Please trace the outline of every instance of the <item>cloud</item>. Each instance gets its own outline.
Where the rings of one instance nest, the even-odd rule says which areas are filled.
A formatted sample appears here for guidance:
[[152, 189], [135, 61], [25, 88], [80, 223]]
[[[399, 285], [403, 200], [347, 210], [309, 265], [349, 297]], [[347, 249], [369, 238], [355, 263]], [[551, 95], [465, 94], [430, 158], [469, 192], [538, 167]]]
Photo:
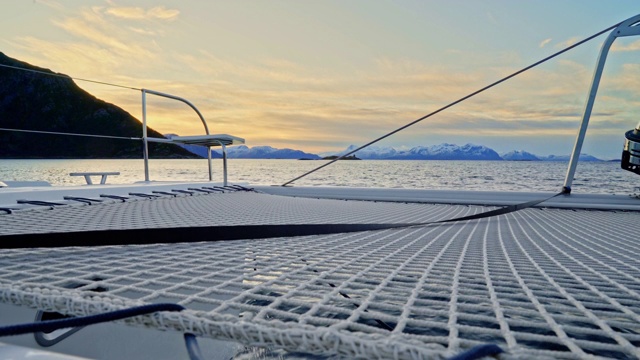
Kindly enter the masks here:
[[92, 11], [86, 10], [82, 12], [81, 17], [70, 17], [60, 21], [54, 19], [53, 24], [63, 29], [74, 36], [87, 39], [92, 42], [115, 50], [127, 52], [132, 52], [131, 45], [124, 41], [119, 40], [117, 36], [113, 36], [113, 32], [108, 32], [104, 30], [108, 25], [96, 10]]
[[[79, 66], [85, 69], [89, 58], [96, 70], [106, 68], [114, 72], [118, 66], [126, 63], [133, 68], [139, 69], [142, 67], [141, 62], [157, 58], [158, 49], [157, 44], [152, 42], [139, 41], [134, 37], [141, 35], [145, 36], [160, 34], [162, 29], [144, 29], [114, 23], [105, 17], [105, 9], [101, 7], [85, 7], [66, 17], [51, 20], [52, 24], [68, 33], [73, 39], [62, 42], [49, 42], [33, 37], [25, 37], [20, 41], [26, 41], [25, 45], [18, 45], [19, 41], [8, 41], [18, 47], [35, 54], [42, 52], [44, 56], [55, 62], [64, 59], [65, 64], [72, 64], [74, 57]], [[68, 67], [76, 70], [78, 66]]]
[[[320, 65], [311, 65], [288, 58], [268, 57], [240, 58], [203, 48], [180, 52], [172, 51], [162, 36], [180, 28], [181, 22], [162, 21], [179, 15], [161, 7], [154, 13], [152, 9], [120, 7], [109, 1], [104, 7], [80, 8], [52, 20], [52, 24], [70, 35], [63, 40], [48, 41], [38, 37], [27, 36], [1, 41], [17, 52], [20, 59], [74, 76], [157, 90], [187, 98], [199, 108], [209, 123], [212, 133], [228, 133], [247, 138], [249, 144], [289, 147], [303, 139], [306, 151], [320, 151], [352, 143], [363, 143], [416, 119], [486, 85], [519, 68], [523, 61], [516, 52], [488, 53], [456, 53], [472, 62], [474, 66], [458, 67], [453, 64], [434, 65], [418, 59], [397, 58], [392, 56], [373, 58], [349, 72]], [[438, 135], [440, 141], [455, 142], [460, 134], [470, 137], [479, 134], [496, 137], [575, 135], [591, 76], [591, 66], [564, 59], [536, 68], [433, 117], [393, 138], [424, 144], [424, 139]], [[598, 98], [590, 132], [615, 132], [630, 119], [640, 94], [640, 65], [625, 65], [622, 70], [605, 76]], [[164, 133], [202, 134], [202, 125], [191, 109], [180, 103], [148, 96], [149, 125]], [[109, 88], [78, 82], [80, 86], [98, 97], [122, 107], [136, 117], [140, 116], [140, 94], [129, 90]], [[548, 38], [539, 45], [548, 46], [552, 42]]]
[[543, 48], [553, 40], [550, 38], [548, 38], [540, 42], [539, 47], [542, 48]]
[[556, 44], [555, 47], [560, 49], [568, 47], [576, 43], [581, 40], [580, 39], [579, 37], [572, 37], [570, 38], [565, 40], [561, 42]]
[[152, 18], [160, 19], [165, 20], [174, 20], [180, 13], [180, 11], [175, 9], [167, 9], [163, 6], [160, 6], [149, 9], [147, 12], [147, 15]]
[[36, 0], [33, 2], [44, 5], [48, 7], [56, 10], [60, 10], [64, 9], [64, 6], [60, 3], [58, 1], [52, 0]]
[[172, 21], [176, 19], [180, 13], [180, 11], [176, 9], [168, 9], [164, 6], [158, 6], [146, 10], [140, 7], [129, 7], [111, 6], [105, 9], [105, 13], [118, 18], [132, 20], [146, 20], [155, 19]]
[[[244, 63], [211, 54], [203, 54], [196, 56], [180, 56], [181, 63], [202, 73], [202, 80], [174, 90], [195, 102], [215, 128], [247, 138], [254, 145], [268, 144], [284, 146], [298, 138], [311, 139], [320, 151], [338, 142], [363, 143], [420, 117], [499, 78], [504, 69], [497, 66], [490, 70], [485, 69], [458, 71], [446, 67], [436, 68], [402, 59], [378, 59], [372, 63], [373, 67], [353, 74], [331, 74], [288, 61], [266, 60], [254, 63]], [[475, 133], [494, 136], [573, 136], [578, 126], [590, 77], [590, 69], [574, 61], [562, 60], [552, 66], [527, 73], [431, 118], [414, 127], [401, 137], [414, 139], [437, 134], [444, 140], [463, 134], [471, 136]], [[601, 125], [618, 123], [611, 120], [620, 116], [631, 104], [616, 109], [622, 103], [602, 91], [593, 115], [591, 133], [618, 131]], [[172, 116], [156, 118], [168, 129], [180, 123], [181, 131], [202, 132], [192, 115], [188, 113], [184, 118]], [[161, 106], [158, 113], [169, 113], [170, 108]], [[602, 82], [610, 89], [613, 79]]]
[[640, 40], [637, 40], [627, 44], [622, 44], [618, 42], [615, 42], [612, 47], [611, 50], [612, 51], [625, 52], [636, 51], [640, 50]]
[[143, 35], [154, 36], [158, 34], [156, 31], [144, 29], [133, 27], [129, 27], [127, 28], [133, 32]]

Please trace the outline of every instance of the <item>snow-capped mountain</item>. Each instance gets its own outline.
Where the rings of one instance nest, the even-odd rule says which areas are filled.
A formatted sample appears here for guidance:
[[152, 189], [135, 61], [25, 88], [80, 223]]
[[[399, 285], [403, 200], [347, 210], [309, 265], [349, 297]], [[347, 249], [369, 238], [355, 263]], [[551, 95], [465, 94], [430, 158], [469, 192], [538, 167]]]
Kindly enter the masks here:
[[504, 160], [513, 161], [540, 161], [541, 159], [537, 156], [531, 153], [527, 152], [523, 150], [514, 150], [501, 155], [501, 156]]
[[[523, 150], [515, 150], [500, 155], [492, 149], [483, 145], [468, 144], [460, 146], [454, 144], [444, 143], [439, 145], [425, 146], [418, 146], [408, 149], [404, 147], [397, 148], [391, 147], [370, 146], [355, 153], [356, 158], [370, 160], [384, 159], [389, 160], [496, 160], [519, 161], [560, 161], [569, 162], [570, 155], [562, 155], [538, 156]], [[245, 145], [227, 147], [228, 158], [253, 159], [321, 159], [318, 155], [288, 148], [280, 149], [269, 146], [256, 146], [251, 148]], [[202, 146], [180, 145], [191, 152], [203, 157], [207, 157], [206, 148]], [[356, 149], [357, 145], [351, 145], [342, 151], [321, 153], [322, 156], [336, 155], [340, 156]], [[597, 158], [587, 154], [580, 154], [580, 161], [602, 161]], [[211, 152], [213, 158], [221, 158], [221, 150], [217, 148]], [[175, 134], [166, 134], [166, 138], [171, 138]]]
[[[498, 153], [488, 147], [480, 145], [468, 144], [461, 146], [444, 143], [443, 144], [431, 146], [419, 146], [406, 150], [400, 150], [390, 147], [370, 147], [359, 151], [354, 154], [359, 158], [364, 159], [382, 159], [405, 160], [502, 160]], [[345, 150], [337, 154], [339, 155], [344, 154], [358, 147], [351, 145]]]
[[[544, 161], [558, 161], [569, 162], [570, 160], [570, 155], [551, 155], [544, 157], [539, 158]], [[580, 153], [579, 161], [602, 161], [602, 160], [590, 155], [584, 153]]]
[[[279, 149], [268, 146], [257, 146], [250, 148], [244, 144], [239, 146], [229, 147], [227, 150], [228, 157], [231, 158], [256, 159], [312, 159], [320, 159], [319, 155], [304, 152], [300, 150], [288, 149], [289, 148]], [[220, 154], [221, 154], [221, 150], [214, 150]]]
[[[251, 148], [245, 145], [227, 147], [227, 154], [228, 158], [261, 159], [320, 159], [319, 155], [304, 152], [299, 150], [284, 148], [286, 149], [279, 149], [268, 146], [258, 146]], [[180, 146], [191, 152], [204, 158], [207, 158], [207, 149], [203, 146], [177, 144]], [[222, 158], [222, 152], [220, 148], [211, 148], [212, 158]], [[165, 137], [169, 139], [179, 135], [173, 134], [166, 134]]]
[[[366, 148], [355, 153], [356, 157], [363, 159], [388, 159], [398, 154], [399, 151], [392, 147], [386, 147], [370, 146]], [[325, 154], [325, 156], [334, 155], [340, 156], [347, 153], [352, 151], [359, 146], [354, 145], [350, 145], [344, 150], [338, 153], [331, 153]]]

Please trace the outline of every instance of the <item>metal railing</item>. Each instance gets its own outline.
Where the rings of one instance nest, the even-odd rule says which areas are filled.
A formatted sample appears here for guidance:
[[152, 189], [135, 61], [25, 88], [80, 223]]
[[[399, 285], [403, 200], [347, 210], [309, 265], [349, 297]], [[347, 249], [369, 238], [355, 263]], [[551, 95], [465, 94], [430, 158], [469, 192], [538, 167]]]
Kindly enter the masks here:
[[[594, 73], [592, 83], [590, 88], [583, 115], [582, 120], [578, 133], [567, 171], [562, 191], [566, 193], [571, 193], [571, 187], [574, 177], [589, 121], [606, 59], [609, 51], [615, 39], [619, 37], [632, 36], [640, 35], [640, 15], [637, 15], [624, 21], [613, 30], [606, 39], [602, 46], [596, 67]], [[637, 125], [640, 127], [640, 123]]]
[[[142, 128], [143, 134], [142, 138], [143, 142], [143, 153], [144, 161], [145, 181], [149, 182], [148, 145], [148, 141], [157, 142], [172, 142], [168, 139], [153, 138], [149, 139], [147, 135], [146, 95], [147, 93], [183, 102], [193, 109], [198, 115], [204, 126], [206, 135], [210, 135], [207, 123], [200, 111], [189, 101], [183, 98], [177, 96], [143, 88], [141, 89], [142, 97]], [[210, 147], [207, 147], [207, 152], [209, 181], [212, 181], [212, 160]], [[226, 163], [226, 155], [224, 161], [224, 179], [225, 187], [227, 182]], [[225, 150], [224, 145], [220, 144], [223, 146], [223, 151]]]

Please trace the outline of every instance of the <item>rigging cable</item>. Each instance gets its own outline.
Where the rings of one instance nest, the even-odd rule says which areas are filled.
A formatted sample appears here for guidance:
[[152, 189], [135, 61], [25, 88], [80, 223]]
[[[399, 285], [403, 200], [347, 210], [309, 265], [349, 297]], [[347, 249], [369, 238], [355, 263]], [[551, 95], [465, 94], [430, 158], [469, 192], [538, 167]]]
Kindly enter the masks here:
[[489, 89], [518, 75], [558, 56], [601, 35], [619, 26], [623, 22], [620, 22], [603, 30], [580, 41], [557, 52], [524, 68], [513, 73], [482, 88], [448, 104], [403, 126], [392, 131], [384, 135], [334, 159], [329, 162], [311, 170], [281, 185], [282, 186], [286, 186], [314, 172], [332, 164], [339, 160], [340, 160], [388, 137], [411, 126], [443, 111], [455, 105], [468, 99]]
[[142, 140], [142, 138], [134, 137], [124, 137], [116, 136], [100, 135], [82, 134], [76, 133], [56, 132], [46, 131], [28, 130], [22, 129], [4, 128], [0, 128], [0, 131], [24, 132], [28, 133], [49, 134], [57, 135], [76, 136], [84, 137], [103, 138], [115, 139], [132, 140]]
[[30, 69], [14, 66], [4, 64], [0, 64], [0, 67], [8, 68], [30, 72], [51, 76], [87, 82], [104, 85], [118, 87], [126, 89], [141, 91], [143, 89], [111, 83], [99, 81], [88, 79], [73, 77], [63, 74], [56, 73], [43, 71], [40, 70]]

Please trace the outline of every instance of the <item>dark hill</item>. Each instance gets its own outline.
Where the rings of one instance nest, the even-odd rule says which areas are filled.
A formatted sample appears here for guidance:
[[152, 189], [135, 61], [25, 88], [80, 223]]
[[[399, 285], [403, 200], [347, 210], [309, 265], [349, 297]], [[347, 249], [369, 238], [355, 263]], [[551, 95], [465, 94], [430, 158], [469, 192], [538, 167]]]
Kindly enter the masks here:
[[[5, 128], [127, 137], [142, 137], [142, 124], [130, 114], [119, 107], [96, 98], [80, 88], [69, 78], [51, 76], [8, 68], [0, 66], [0, 128]], [[138, 141], [12, 132], [0, 130], [0, 158], [142, 158], [142, 142]], [[174, 144], [149, 143], [149, 152], [151, 158], [200, 158]], [[36, 67], [9, 57], [0, 52], [0, 64], [41, 71], [54, 74], [50, 70]], [[162, 135], [149, 127], [148, 137], [162, 137]]]

